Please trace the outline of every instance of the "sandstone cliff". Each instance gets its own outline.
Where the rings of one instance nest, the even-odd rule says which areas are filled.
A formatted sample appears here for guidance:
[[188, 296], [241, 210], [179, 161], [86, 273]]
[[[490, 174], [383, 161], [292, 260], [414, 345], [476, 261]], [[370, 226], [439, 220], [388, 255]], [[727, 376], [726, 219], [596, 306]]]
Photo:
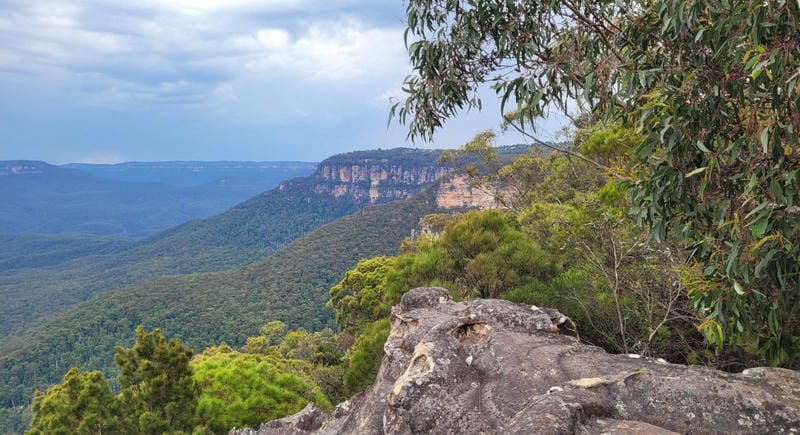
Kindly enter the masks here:
[[375, 383], [364, 393], [341, 405], [329, 416], [310, 406], [296, 415], [262, 425], [259, 430], [238, 430], [236, 434], [337, 433], [424, 433], [525, 434], [614, 433], [618, 434], [719, 433], [797, 433], [800, 429], [800, 374], [789, 370], [766, 368], [749, 369], [737, 375], [698, 367], [680, 366], [632, 355], [609, 355], [600, 349], [579, 343], [571, 334], [571, 322], [557, 311], [518, 305], [503, 300], [475, 300], [459, 303], [451, 301], [445, 289], [420, 288], [409, 291], [392, 311], [392, 331], [384, 347], [385, 355]]
[[443, 181], [437, 190], [436, 197], [437, 206], [441, 208], [446, 208], [474, 207], [482, 209], [500, 207], [496, 200], [496, 192], [492, 187], [476, 188], [469, 183], [467, 176], [459, 174], [455, 174]]
[[314, 192], [332, 195], [336, 197], [349, 196], [361, 200], [367, 200], [371, 203], [384, 202], [411, 197], [452, 171], [452, 167], [440, 164], [436, 161], [442, 150], [425, 150], [401, 148], [390, 150], [362, 151], [338, 155], [325, 160], [320, 164], [316, 173], [317, 182]]
[[496, 207], [495, 194], [490, 188], [482, 189], [475, 188], [469, 184], [466, 176], [458, 173], [452, 165], [446, 165], [436, 162], [442, 150], [427, 150], [399, 148], [387, 150], [360, 151], [336, 155], [320, 163], [314, 176], [315, 182], [313, 189], [315, 193], [332, 195], [337, 198], [348, 197], [373, 204], [408, 198], [418, 194], [423, 190], [434, 185], [437, 206], [444, 209], [472, 207], [483, 208]]

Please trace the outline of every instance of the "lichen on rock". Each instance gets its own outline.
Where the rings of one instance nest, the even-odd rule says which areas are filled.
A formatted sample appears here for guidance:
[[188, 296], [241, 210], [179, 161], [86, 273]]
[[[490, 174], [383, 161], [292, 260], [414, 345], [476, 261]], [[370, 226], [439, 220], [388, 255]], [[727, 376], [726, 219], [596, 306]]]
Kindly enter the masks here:
[[316, 433], [472, 433], [476, 434], [585, 433], [800, 433], [800, 372], [773, 368], [753, 368], [736, 375], [701, 367], [675, 365], [652, 359], [608, 354], [601, 349], [580, 343], [578, 339], [564, 333], [565, 316], [554, 310], [515, 304], [504, 300], [451, 301], [445, 288], [418, 288], [409, 291], [392, 311], [392, 331], [384, 347], [385, 353], [375, 384], [321, 423], [317, 413], [309, 408], [294, 416], [264, 425], [258, 430], [239, 434]]

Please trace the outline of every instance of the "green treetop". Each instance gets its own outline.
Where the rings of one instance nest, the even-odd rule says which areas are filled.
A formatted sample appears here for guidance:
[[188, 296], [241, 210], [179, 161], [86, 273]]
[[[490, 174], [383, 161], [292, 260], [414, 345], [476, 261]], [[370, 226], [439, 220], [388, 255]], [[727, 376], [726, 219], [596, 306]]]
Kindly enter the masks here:
[[193, 351], [177, 339], [167, 341], [159, 329], [147, 332], [140, 326], [136, 330], [137, 340], [133, 348], [126, 349], [118, 346], [116, 350], [115, 359], [120, 369], [121, 399], [128, 411], [128, 416], [133, 428], [142, 433], [162, 433], [169, 430], [191, 431], [194, 425], [194, 414], [199, 390], [192, 377], [192, 370], [189, 364]]
[[[794, 1], [664, 0], [537, 0], [516, 2], [502, 0], [460, 1], [408, 0], [406, 39], [414, 72], [404, 83], [408, 98], [392, 109], [402, 122], [408, 122], [410, 137], [427, 137], [462, 109], [481, 107], [478, 90], [487, 83], [498, 93], [504, 107], [514, 103], [517, 109], [506, 117], [507, 124], [534, 139], [533, 120], [553, 109], [567, 110], [576, 101], [596, 118], [635, 129], [641, 137], [636, 149], [639, 158], [629, 179], [637, 218], [651, 227], [651, 236], [660, 241], [669, 230], [676, 230], [694, 260], [701, 265], [702, 279], [689, 281], [692, 303], [707, 316], [702, 326], [708, 339], [717, 344], [751, 342], [774, 364], [792, 364], [800, 348], [800, 143], [797, 134], [800, 124], [800, 6]], [[578, 151], [574, 156], [598, 164]]]

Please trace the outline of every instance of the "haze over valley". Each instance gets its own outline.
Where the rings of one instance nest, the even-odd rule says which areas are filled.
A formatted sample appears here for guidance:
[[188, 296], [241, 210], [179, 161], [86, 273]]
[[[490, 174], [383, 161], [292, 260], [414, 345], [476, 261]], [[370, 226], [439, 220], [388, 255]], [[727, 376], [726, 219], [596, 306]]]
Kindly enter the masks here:
[[285, 435], [295, 434], [474, 433], [794, 433], [800, 431], [800, 45], [800, 1], [726, 0], [402, 0], [9, 0], [0, 2], [0, 435], [99, 434]]

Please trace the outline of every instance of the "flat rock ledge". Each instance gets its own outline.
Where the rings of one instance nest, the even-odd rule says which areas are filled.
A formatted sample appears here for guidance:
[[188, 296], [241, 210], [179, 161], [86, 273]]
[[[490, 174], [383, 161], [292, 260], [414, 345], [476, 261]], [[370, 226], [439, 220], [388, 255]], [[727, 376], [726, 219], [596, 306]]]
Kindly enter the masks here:
[[499, 300], [452, 301], [444, 288], [415, 288], [404, 295], [400, 304], [393, 308], [391, 333], [384, 347], [385, 355], [375, 383], [367, 391], [336, 407], [329, 415], [310, 405], [293, 416], [263, 424], [258, 430], [240, 429], [230, 433], [242, 435], [293, 434], [377, 434], [381, 433], [502, 434], [592, 434], [751, 433], [768, 434], [800, 433], [800, 373], [778, 368], [753, 368], [736, 375], [700, 367], [676, 365], [635, 355], [611, 355], [599, 348], [583, 344], [573, 337], [571, 321], [556, 311]]

